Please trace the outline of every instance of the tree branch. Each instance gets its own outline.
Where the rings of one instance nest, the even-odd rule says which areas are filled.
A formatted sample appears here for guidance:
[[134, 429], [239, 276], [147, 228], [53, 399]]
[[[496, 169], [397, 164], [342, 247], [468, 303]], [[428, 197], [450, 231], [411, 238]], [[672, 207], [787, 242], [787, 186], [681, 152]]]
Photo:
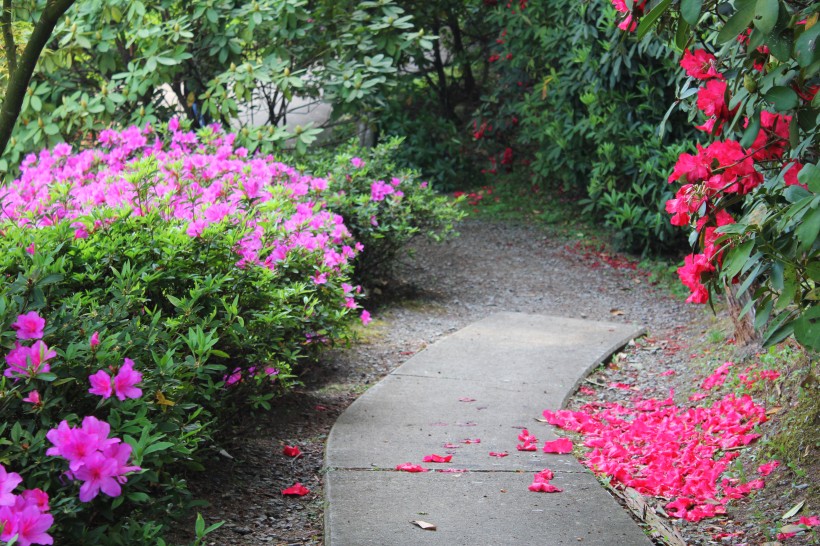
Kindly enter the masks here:
[[50, 39], [56, 24], [66, 11], [74, 4], [76, 0], [49, 0], [34, 28], [20, 60], [15, 69], [9, 76], [9, 82], [0, 112], [0, 157], [4, 153], [11, 136], [22, 106], [28, 86], [41, 53]]
[[12, 30], [12, 7], [11, 0], [3, 0], [3, 4], [2, 13], [0, 13], [0, 27], [2, 27], [2, 31], [8, 67], [9, 76], [16, 70], [17, 58], [16, 46]]

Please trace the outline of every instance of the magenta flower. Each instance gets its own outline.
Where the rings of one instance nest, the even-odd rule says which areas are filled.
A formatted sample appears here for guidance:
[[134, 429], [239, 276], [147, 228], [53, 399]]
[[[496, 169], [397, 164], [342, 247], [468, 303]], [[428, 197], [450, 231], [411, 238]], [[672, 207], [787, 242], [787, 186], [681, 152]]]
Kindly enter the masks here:
[[85, 462], [88, 457], [96, 451], [100, 451], [113, 444], [120, 443], [120, 438], [107, 438], [111, 428], [107, 422], [101, 421], [92, 416], [88, 416], [83, 419], [82, 427], [78, 428], [70, 427], [64, 419], [56, 429], [51, 429], [46, 435], [47, 439], [55, 446], [48, 449], [46, 454], [50, 456], [61, 456], [69, 461], [69, 469], [75, 473]]
[[34, 255], [36, 251], [35, 243], [31, 243], [28, 247], [26, 247], [25, 251], [31, 255]]
[[54, 544], [51, 536], [46, 533], [53, 524], [53, 516], [41, 512], [35, 505], [25, 505], [19, 509], [7, 507], [0, 508], [0, 524], [2, 524], [2, 533], [0, 533], [0, 541], [9, 542], [13, 536], [17, 536], [16, 544], [22, 546], [28, 546], [32, 544], [49, 545]]
[[5, 377], [23, 376], [21, 377], [32, 377], [42, 373], [46, 373], [50, 371], [50, 366], [47, 362], [47, 360], [56, 356], [56, 352], [49, 349], [42, 340], [38, 340], [30, 347], [21, 346], [18, 342], [6, 357], [6, 361], [9, 366], [4, 372]]
[[86, 457], [82, 466], [74, 472], [75, 478], [84, 481], [80, 489], [79, 497], [81, 502], [88, 502], [95, 498], [101, 491], [112, 498], [121, 495], [121, 487], [117, 479], [117, 460], [103, 455], [100, 451], [95, 451]]
[[392, 185], [388, 184], [381, 180], [371, 183], [371, 201], [382, 201], [389, 195], [395, 193], [395, 189]]
[[361, 314], [361, 321], [363, 325], [366, 325], [372, 321], [370, 313], [366, 310], [363, 310]]
[[358, 157], [355, 157], [350, 160], [352, 166], [357, 169], [362, 167], [366, 164], [365, 163], [362, 159]]
[[134, 386], [142, 380], [142, 374], [133, 368], [134, 364], [133, 360], [125, 357], [124, 362], [113, 381], [113, 385], [115, 393], [118, 399], [123, 401], [127, 398], [138, 398], [142, 396], [142, 390]]
[[22, 340], [29, 339], [41, 339], [43, 336], [43, 331], [45, 324], [45, 319], [39, 316], [37, 312], [32, 311], [23, 315], [19, 315], [16, 322], [10, 326], [16, 330], [17, 330], [17, 338]]
[[36, 405], [41, 405], [41, 398], [39, 392], [36, 390], [32, 390], [27, 396], [22, 399], [24, 401]]
[[90, 336], [89, 343], [92, 348], [97, 347], [100, 343], [99, 336], [99, 332], [96, 331]]
[[113, 392], [112, 380], [109, 374], [103, 370], [99, 370], [99, 371], [88, 377], [92, 387], [88, 390], [89, 393], [101, 396], [104, 400], [110, 398]]
[[41, 512], [45, 512], [49, 510], [49, 499], [48, 494], [39, 488], [27, 490], [22, 491], [22, 497], [27, 505], [36, 506]]
[[0, 506], [11, 506], [15, 504], [15, 496], [10, 492], [15, 488], [23, 481], [19, 474], [12, 472], [7, 472], [1, 463], [0, 465]]

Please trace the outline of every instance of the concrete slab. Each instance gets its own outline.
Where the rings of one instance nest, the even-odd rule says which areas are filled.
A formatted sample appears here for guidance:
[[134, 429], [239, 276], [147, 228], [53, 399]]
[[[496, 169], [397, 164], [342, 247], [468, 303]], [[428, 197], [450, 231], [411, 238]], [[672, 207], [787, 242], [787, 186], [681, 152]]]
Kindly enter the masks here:
[[[326, 448], [327, 474], [326, 544], [335, 546], [445, 544], [518, 544], [522, 541], [544, 544], [650, 545], [650, 541], [621, 507], [572, 456], [516, 451], [520, 429], [526, 428], [542, 442], [557, 438], [551, 427], [533, 420], [546, 408], [559, 409], [585, 374], [641, 332], [640, 328], [608, 323], [500, 312], [468, 327], [426, 348], [365, 393], [341, 415], [331, 431]], [[463, 474], [437, 473], [409, 474], [392, 470], [404, 461], [422, 465], [423, 455], [453, 453], [453, 460], [446, 464], [424, 463], [430, 469], [469, 469]], [[548, 467], [556, 473], [555, 484], [566, 489], [562, 494], [541, 494], [528, 491], [533, 473]], [[439, 525], [437, 532], [424, 531], [408, 523], [417, 518]], [[490, 457], [489, 451], [510, 453], [504, 458]], [[465, 439], [480, 439], [481, 443], [464, 443]], [[457, 444], [459, 448], [444, 448], [445, 443]]]
[[[589, 473], [557, 473], [552, 483], [565, 490], [560, 493], [534, 493], [527, 489], [533, 474], [509, 472], [450, 474], [413, 474], [394, 472], [330, 471], [326, 493], [330, 507], [326, 527], [331, 531], [325, 542], [327, 546], [512, 545], [522, 544], [608, 546], [648, 546], [652, 544], [627, 513], [620, 509]], [[437, 531], [425, 531], [411, 524], [412, 520], [421, 520], [437, 525]]]
[[[374, 386], [341, 415], [331, 430], [325, 462], [331, 468], [370, 468], [393, 469], [398, 464], [411, 461], [419, 464], [423, 456], [434, 453], [442, 455], [453, 454], [452, 463], [432, 466], [478, 470], [541, 470], [545, 464], [563, 465], [562, 458], [577, 463], [571, 455], [561, 456], [540, 452], [520, 452], [516, 450], [517, 438], [522, 428], [526, 428], [539, 439], [539, 448], [544, 441], [557, 439], [552, 427], [533, 419], [542, 415], [543, 409], [559, 407], [563, 394], [544, 384], [540, 389], [533, 385], [494, 387], [485, 382], [393, 375]], [[507, 451], [511, 455], [501, 458], [488, 456], [490, 451], [497, 452]], [[480, 439], [481, 443], [462, 443], [466, 439]], [[475, 402], [460, 402], [461, 397], [474, 398]], [[445, 449], [447, 442], [461, 447]]]
[[561, 404], [588, 372], [631, 339], [642, 333], [642, 329], [635, 326], [565, 318], [515, 313], [499, 313], [490, 316], [443, 339], [416, 355], [396, 370], [392, 374], [480, 381], [499, 386], [510, 384], [531, 385], [557, 390], [563, 393]]

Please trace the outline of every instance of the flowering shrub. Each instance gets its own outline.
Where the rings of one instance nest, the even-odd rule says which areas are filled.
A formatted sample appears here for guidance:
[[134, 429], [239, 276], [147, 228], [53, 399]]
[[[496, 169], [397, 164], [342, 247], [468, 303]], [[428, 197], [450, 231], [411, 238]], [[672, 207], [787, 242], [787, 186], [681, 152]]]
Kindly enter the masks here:
[[452, 202], [435, 192], [426, 181], [422, 181], [417, 171], [397, 168], [394, 159], [404, 140], [399, 138], [392, 138], [372, 149], [364, 150], [352, 145], [336, 151], [336, 155], [318, 161], [311, 166], [312, 171], [325, 177], [330, 187], [325, 198], [329, 208], [341, 216], [355, 240], [363, 244], [363, 250], [354, 258], [356, 279], [364, 285], [388, 275], [398, 256], [412, 238], [420, 235], [438, 240], [454, 233], [454, 224], [465, 215], [457, 205], [461, 201]]
[[690, 302], [704, 303], [727, 285], [738, 283], [737, 293], [752, 295], [745, 311], [756, 310], [755, 325], [764, 330], [765, 343], [772, 344], [792, 334], [807, 347], [820, 350], [820, 309], [817, 305], [817, 283], [820, 279], [818, 233], [820, 229], [820, 175], [817, 144], [820, 53], [815, 45], [820, 31], [818, 6], [785, 0], [735, 0], [732, 5], [686, 0], [673, 7], [669, 0], [654, 2], [619, 7], [630, 23], [625, 27], [642, 37], [660, 20], [664, 28], [676, 28], [675, 43], [683, 53], [680, 64], [688, 76], [680, 90], [678, 101], [712, 142], [680, 156], [668, 181], [676, 184], [677, 194], [665, 204], [673, 225], [690, 228], [690, 242], [696, 248], [679, 271], [682, 282], [691, 290]]
[[6, 521], [2, 541], [16, 533], [19, 544], [85, 543], [114, 544], [160, 543], [168, 514], [181, 513], [191, 503], [181, 471], [202, 469], [199, 460], [214, 434], [230, 415], [248, 406], [268, 407], [268, 400], [293, 381], [292, 371], [322, 348], [346, 338], [346, 321], [358, 315], [355, 288], [348, 282], [352, 261], [359, 251], [340, 215], [330, 211], [323, 200], [328, 191], [328, 180], [304, 175], [270, 157], [251, 157], [215, 126], [190, 134], [173, 121], [165, 127], [102, 132], [96, 148], [75, 153], [65, 144], [26, 158], [19, 179], [3, 189], [0, 218], [3, 237], [0, 270], [6, 281], [0, 286], [0, 336], [5, 364], [0, 384], [0, 461], [0, 521]]

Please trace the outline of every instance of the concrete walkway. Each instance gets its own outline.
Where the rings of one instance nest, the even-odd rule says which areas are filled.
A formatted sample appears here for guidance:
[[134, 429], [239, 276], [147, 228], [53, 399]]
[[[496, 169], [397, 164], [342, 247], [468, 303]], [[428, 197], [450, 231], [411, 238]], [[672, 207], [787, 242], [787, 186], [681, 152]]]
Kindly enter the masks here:
[[[632, 326], [544, 316], [502, 313], [487, 318], [453, 334], [417, 354], [358, 399], [341, 416], [331, 431], [327, 446], [326, 507], [326, 544], [330, 546], [502, 545], [533, 544], [547, 545], [576, 544], [610, 546], [652, 545], [638, 525], [571, 455], [544, 454], [540, 449], [544, 441], [557, 438], [551, 426], [534, 421], [546, 409], [559, 409], [582, 378], [592, 369], [642, 331]], [[534, 473], [546, 467], [556, 473], [552, 483], [565, 490], [560, 493], [537, 493], [527, 490]], [[433, 469], [468, 469], [465, 473], [409, 473], [395, 471], [396, 465], [409, 462]], [[520, 452], [516, 450], [521, 427], [538, 437], [539, 452]], [[422, 463], [423, 456], [454, 454], [451, 463]], [[437, 531], [427, 531], [409, 523], [416, 519], [437, 525]], [[510, 453], [505, 458], [489, 457], [490, 451]], [[445, 449], [445, 443], [459, 444], [458, 449]], [[480, 439], [480, 443], [461, 443], [466, 439]]]

